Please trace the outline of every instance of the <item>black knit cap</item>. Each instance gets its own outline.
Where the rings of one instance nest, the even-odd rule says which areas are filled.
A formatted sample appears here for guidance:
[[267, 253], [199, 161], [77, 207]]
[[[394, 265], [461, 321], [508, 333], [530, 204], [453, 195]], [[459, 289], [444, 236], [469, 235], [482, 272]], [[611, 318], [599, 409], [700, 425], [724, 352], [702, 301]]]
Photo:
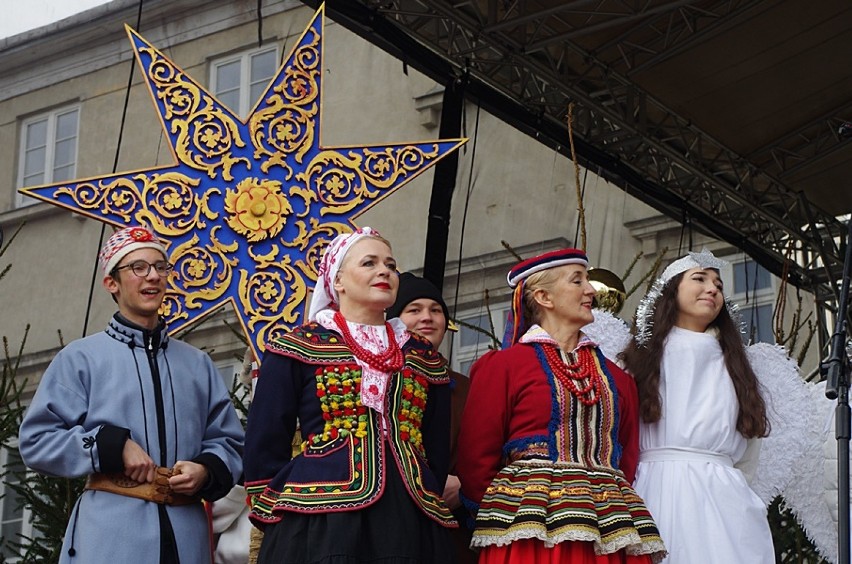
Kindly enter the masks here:
[[424, 278], [416, 276], [408, 271], [399, 275], [399, 285], [396, 300], [393, 305], [386, 310], [386, 316], [388, 319], [398, 317], [409, 303], [415, 300], [423, 298], [434, 300], [440, 305], [444, 313], [446, 322], [449, 323], [449, 315], [447, 306], [438, 288], [431, 282]]

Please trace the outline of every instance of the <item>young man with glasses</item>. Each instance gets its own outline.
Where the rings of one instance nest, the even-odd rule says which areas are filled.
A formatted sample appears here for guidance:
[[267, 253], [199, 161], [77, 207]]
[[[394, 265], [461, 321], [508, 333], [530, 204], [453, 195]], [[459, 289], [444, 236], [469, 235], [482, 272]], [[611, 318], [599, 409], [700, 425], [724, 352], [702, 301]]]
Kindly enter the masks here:
[[71, 343], [57, 354], [45, 373], [20, 428], [20, 452], [27, 466], [46, 475], [65, 477], [88, 476], [86, 487], [70, 518], [59, 562], [95, 564], [111, 562], [209, 563], [211, 559], [208, 519], [200, 499], [214, 501], [227, 494], [242, 472], [243, 431], [221, 378], [207, 353], [169, 337], [158, 311], [165, 296], [170, 267], [164, 246], [150, 230], [132, 226], [112, 234], [99, 255], [104, 285], [119, 307], [105, 331]]

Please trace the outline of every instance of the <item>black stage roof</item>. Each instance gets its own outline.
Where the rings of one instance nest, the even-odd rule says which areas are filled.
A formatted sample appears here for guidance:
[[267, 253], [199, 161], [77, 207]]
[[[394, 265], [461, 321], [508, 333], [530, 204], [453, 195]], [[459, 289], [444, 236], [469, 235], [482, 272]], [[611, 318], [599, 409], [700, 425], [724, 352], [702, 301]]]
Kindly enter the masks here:
[[575, 103], [574, 133], [581, 161], [661, 212], [738, 246], [778, 276], [788, 270], [789, 282], [814, 292], [821, 304], [833, 306], [844, 255], [838, 245], [847, 229], [837, 217], [852, 212], [852, 143], [844, 135], [852, 118], [852, 4], [845, 0], [806, 2], [799, 0], [513, 0], [328, 0], [327, 15], [445, 85], [454, 79], [466, 81], [467, 97], [548, 145], [566, 152], [568, 104]]

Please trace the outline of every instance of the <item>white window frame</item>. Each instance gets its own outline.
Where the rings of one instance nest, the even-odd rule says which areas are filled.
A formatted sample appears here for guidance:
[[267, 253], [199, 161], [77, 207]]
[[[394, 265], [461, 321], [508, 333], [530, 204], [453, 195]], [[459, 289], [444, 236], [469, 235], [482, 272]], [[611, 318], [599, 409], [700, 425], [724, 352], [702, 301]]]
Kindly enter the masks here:
[[[20, 534], [27, 537], [33, 537], [32, 515], [30, 509], [24, 507], [21, 511], [21, 525]], [[8, 459], [9, 448], [17, 449], [18, 444], [16, 440], [10, 443], [7, 448], [0, 448], [0, 466], [5, 470]], [[10, 499], [4, 495], [6, 492], [6, 481], [0, 482], [0, 511], [0, 519], [2, 519], [4, 508], [4, 503], [11, 503]], [[6, 561], [11, 564], [20, 560], [20, 554], [18, 557], [12, 556]], [[7, 541], [21, 542], [21, 537], [13, 539], [4, 539]]]
[[[725, 290], [725, 295], [738, 305], [744, 322], [748, 324], [752, 314], [753, 309], [763, 306], [768, 306], [774, 311], [777, 293], [777, 278], [769, 271], [769, 286], [754, 290], [752, 279], [748, 281], [751, 287], [745, 292], [735, 292], [734, 269], [735, 265], [747, 263], [755, 264], [759, 268], [763, 268], [750, 257], [743, 257], [742, 254], [723, 257], [729, 264], [721, 269], [721, 275]], [[770, 317], [769, 334], [773, 337], [769, 344], [774, 344], [774, 328]], [[748, 341], [752, 335], [747, 334], [743, 337]]]
[[251, 60], [254, 56], [272, 51], [276, 62], [272, 76], [262, 79], [266, 84], [274, 76], [279, 66], [279, 54], [277, 44], [243, 51], [232, 55], [210, 60], [210, 91], [215, 95], [219, 94], [216, 89], [219, 67], [236, 61], [240, 61], [239, 102], [239, 107], [229, 108], [238, 116], [246, 116], [259, 100], [249, 100], [252, 85], [260, 82], [252, 83], [250, 79]]
[[[488, 351], [491, 341], [486, 335], [481, 336], [483, 340], [475, 344], [463, 346], [461, 342], [461, 331], [474, 331], [460, 325], [458, 332], [448, 334], [451, 338], [451, 368], [455, 371], [469, 376], [469, 366]], [[488, 304], [488, 310], [484, 306], [478, 309], [466, 310], [457, 314], [454, 319], [468, 322], [490, 313], [490, 318], [493, 325], [495, 334], [498, 339], [502, 339], [504, 329], [510, 306], [509, 301]]]
[[234, 379], [236, 377], [238, 383], [240, 382], [239, 377], [242, 371], [242, 362], [234, 358], [230, 358], [214, 362], [216, 368], [222, 377], [227, 391], [229, 392], [233, 389]]
[[[68, 178], [72, 179], [76, 177], [76, 169], [79, 158], [79, 136], [81, 107], [79, 103], [73, 105], [65, 106], [24, 119], [21, 123], [18, 159], [18, 172], [16, 186], [20, 188], [32, 185], [29, 181], [25, 181], [27, 141], [27, 131], [29, 126], [40, 121], [47, 121], [47, 125], [45, 153], [45, 159], [43, 163], [43, 180], [35, 185], [46, 185], [54, 182], [55, 155], [56, 144], [60, 141], [56, 137], [56, 124], [58, 117], [75, 111], [77, 115], [74, 134], [74, 158], [71, 164], [72, 168]], [[35, 199], [25, 196], [16, 191], [15, 198], [15, 207], [19, 209], [39, 202]]]

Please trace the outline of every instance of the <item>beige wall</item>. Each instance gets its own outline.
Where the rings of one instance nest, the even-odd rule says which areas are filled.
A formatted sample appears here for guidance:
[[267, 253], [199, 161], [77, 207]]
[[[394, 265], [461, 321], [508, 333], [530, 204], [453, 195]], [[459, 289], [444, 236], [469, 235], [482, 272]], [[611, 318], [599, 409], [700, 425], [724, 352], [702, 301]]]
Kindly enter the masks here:
[[[116, 14], [96, 24], [77, 22], [70, 31], [54, 30], [0, 51], [0, 69], [15, 66], [14, 72], [0, 70], [0, 224], [9, 236], [21, 219], [29, 222], [0, 262], [14, 267], [0, 285], [0, 332], [15, 344], [27, 323], [31, 324], [25, 367], [36, 378], [58, 345], [57, 330], [68, 341], [81, 335], [101, 224], [43, 204], [22, 210], [12, 210], [17, 167], [20, 120], [71, 101], [81, 103], [77, 177], [108, 174], [112, 169], [131, 53], [120, 21], [135, 21], [135, 3], [117, 0], [110, 5]], [[453, 199], [448, 255], [447, 295], [454, 293], [454, 263], [459, 253], [463, 214], [471, 169], [473, 178], [462, 251], [468, 265], [460, 290], [463, 304], [474, 305], [486, 287], [504, 293], [505, 268], [512, 262], [501, 241], [534, 254], [546, 240], [576, 243], [577, 203], [572, 162], [482, 111], [474, 163], [472, 140], [461, 154], [457, 187]], [[330, 145], [415, 141], [436, 138], [437, 127], [424, 127], [415, 100], [437, 84], [393, 58], [331, 21], [326, 21], [323, 71], [322, 143]], [[207, 84], [210, 59], [256, 46], [255, 1], [205, 3], [197, 0], [152, 1], [151, 16], [141, 28], [144, 36], [202, 84]], [[680, 226], [648, 219], [659, 214], [589, 171], [586, 178], [585, 197], [588, 250], [593, 263], [621, 274], [640, 249], [649, 254], [636, 268], [628, 286], [653, 263], [652, 253], [667, 243], [676, 252]], [[402, 270], [422, 268], [432, 175], [429, 171], [359, 217], [358, 224], [376, 227], [391, 240]], [[165, 164], [173, 160], [149, 94], [136, 73], [131, 91], [126, 127], [117, 170], [121, 172]], [[263, 32], [288, 53], [313, 13], [298, 2], [265, 1]], [[242, 345], [223, 324], [232, 314], [214, 315], [187, 339], [210, 348], [217, 359], [242, 354]], [[88, 333], [100, 330], [114, 309], [97, 280]], [[467, 136], [475, 136], [476, 106], [467, 103]], [[630, 318], [640, 295], [628, 302], [623, 315]], [[45, 69], [51, 69], [56, 81], [46, 78]], [[18, 92], [27, 84], [36, 85], [30, 91]]]

